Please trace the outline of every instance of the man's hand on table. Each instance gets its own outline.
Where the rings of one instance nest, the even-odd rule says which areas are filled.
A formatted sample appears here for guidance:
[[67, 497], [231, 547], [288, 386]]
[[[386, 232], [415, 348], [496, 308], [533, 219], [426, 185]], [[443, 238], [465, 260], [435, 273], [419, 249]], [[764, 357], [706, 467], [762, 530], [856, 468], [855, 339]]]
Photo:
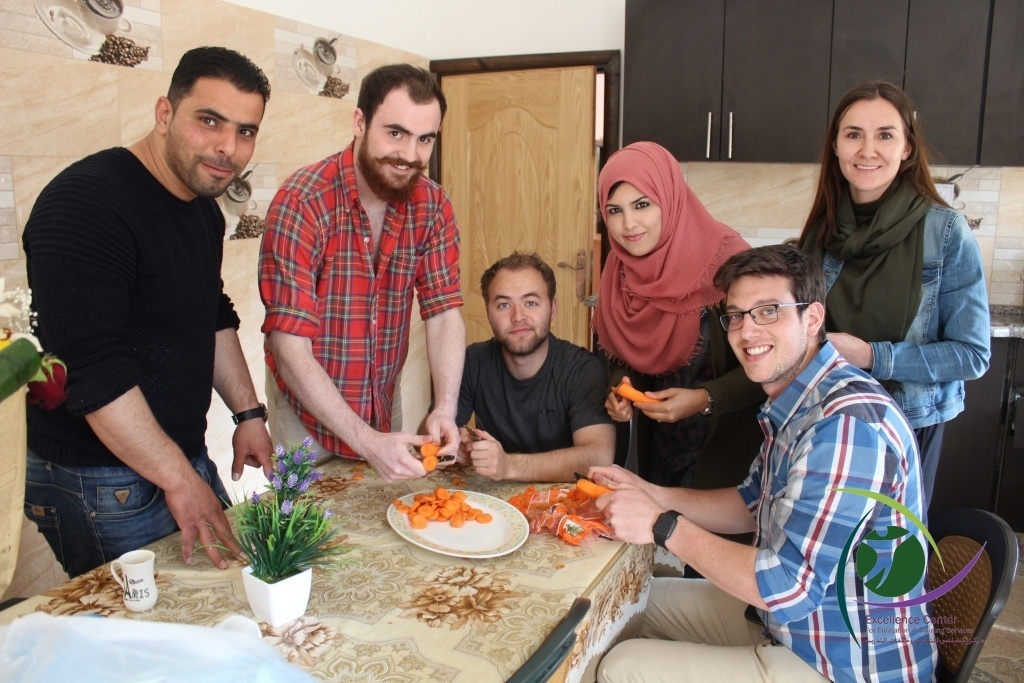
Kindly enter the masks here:
[[596, 499], [597, 506], [604, 512], [606, 521], [613, 529], [618, 538], [626, 542], [640, 544], [653, 542], [652, 528], [659, 515], [667, 510], [659, 500], [660, 488], [644, 480], [637, 475], [617, 465], [611, 466], [593, 466], [588, 471], [588, 478], [597, 483], [613, 489], [611, 493], [605, 494]]
[[221, 569], [227, 569], [228, 563], [221, 553], [222, 547], [240, 558], [244, 556], [231, 531], [230, 526], [219, 501], [209, 485], [197, 474], [193, 472], [191, 476], [187, 476], [180, 486], [164, 489], [166, 503], [181, 531], [182, 549], [182, 557], [186, 565], [190, 564], [197, 539], [214, 564]]
[[239, 481], [245, 465], [260, 467], [269, 479], [273, 473], [271, 456], [273, 448], [271, 438], [264, 423], [257, 418], [244, 421], [237, 425], [233, 434], [232, 443], [234, 456], [232, 467], [232, 480]]
[[509, 478], [508, 465], [508, 458], [500, 442], [484, 430], [474, 428], [474, 433], [470, 434], [468, 430], [463, 428], [461, 438], [461, 450], [474, 467], [477, 474], [487, 477], [495, 481], [502, 481]]

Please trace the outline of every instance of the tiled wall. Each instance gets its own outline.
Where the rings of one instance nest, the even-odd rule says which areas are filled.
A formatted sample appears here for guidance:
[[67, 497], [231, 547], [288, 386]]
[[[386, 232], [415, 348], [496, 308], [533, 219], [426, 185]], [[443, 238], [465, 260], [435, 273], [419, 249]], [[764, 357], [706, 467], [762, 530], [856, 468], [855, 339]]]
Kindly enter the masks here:
[[[70, 47], [56, 37], [36, 11], [36, 6], [58, 5], [58, 0], [0, 0], [0, 82], [5, 86], [0, 102], [0, 277], [7, 277], [7, 287], [27, 286], [21, 233], [38, 193], [60, 171], [74, 161], [101, 149], [134, 143], [152, 128], [155, 99], [166, 92], [172, 71], [185, 51], [200, 45], [224, 45], [246, 54], [269, 75], [273, 91], [261, 128], [255, 154], [248, 168], [256, 207], [247, 213], [263, 216], [278, 186], [296, 169], [342, 149], [351, 141], [351, 124], [359, 82], [366, 73], [381, 64], [406, 61], [426, 68], [425, 57], [216, 0], [126, 0], [125, 16], [131, 23], [130, 30], [117, 33], [151, 49], [147, 59], [134, 68], [89, 61], [89, 54]], [[264, 311], [255, 285], [259, 239], [227, 240], [222, 278], [242, 320], [240, 338], [259, 395], [265, 395], [261, 326]], [[351, 87], [342, 99], [321, 96], [298, 79], [291, 57], [297, 46], [311, 48], [317, 37], [335, 40], [339, 78]], [[429, 381], [418, 314], [414, 313], [410, 359], [404, 375], [402, 398], [407, 424], [413, 431], [429, 402]], [[227, 483], [229, 479], [232, 426], [227, 408], [215, 397], [209, 415], [208, 446]], [[257, 487], [261, 478], [253, 475], [234, 487], [239, 492]]]
[[[807, 164], [685, 163], [682, 167], [689, 183], [697, 195], [716, 218], [735, 228], [754, 246], [779, 242], [799, 235], [810, 207], [817, 177], [818, 166]], [[980, 220], [977, 228], [972, 231], [979, 245], [987, 278], [991, 304], [1024, 306], [1024, 285], [1020, 276], [1024, 270], [1024, 168], [973, 168], [956, 182], [961, 190], [954, 206], [973, 222]], [[932, 167], [933, 175], [938, 178], [948, 178], [963, 171], [964, 167]]]

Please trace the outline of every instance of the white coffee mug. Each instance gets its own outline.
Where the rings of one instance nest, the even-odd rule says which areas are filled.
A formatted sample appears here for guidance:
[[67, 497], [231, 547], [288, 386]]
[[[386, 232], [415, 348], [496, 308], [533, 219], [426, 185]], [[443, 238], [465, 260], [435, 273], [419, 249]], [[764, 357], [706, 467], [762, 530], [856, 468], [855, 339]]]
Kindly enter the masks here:
[[158, 597], [158, 593], [154, 573], [155, 554], [148, 550], [135, 550], [124, 554], [117, 560], [113, 561], [110, 566], [111, 573], [122, 590], [125, 607], [131, 611], [139, 612], [147, 610], [153, 607]]

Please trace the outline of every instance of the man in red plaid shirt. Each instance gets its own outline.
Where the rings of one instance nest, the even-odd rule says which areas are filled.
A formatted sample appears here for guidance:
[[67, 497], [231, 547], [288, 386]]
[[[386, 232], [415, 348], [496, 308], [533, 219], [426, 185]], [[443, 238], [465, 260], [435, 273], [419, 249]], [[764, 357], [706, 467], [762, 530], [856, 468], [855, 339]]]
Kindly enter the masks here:
[[[432, 441], [443, 445], [440, 455], [454, 455], [460, 440], [455, 418], [466, 343], [459, 272], [459, 235], [451, 204], [439, 185], [423, 175], [446, 108], [445, 97], [430, 73], [403, 63], [381, 67], [364, 77], [353, 119], [354, 142], [343, 151], [298, 171], [280, 188], [270, 208], [261, 249], [260, 290], [267, 314], [262, 329], [266, 335], [267, 387], [271, 434], [280, 444], [300, 440], [308, 433], [317, 441], [322, 452], [365, 458], [386, 481], [423, 477], [425, 470], [408, 448]], [[407, 356], [412, 298], [415, 290], [425, 324], [427, 355], [433, 386], [433, 409], [426, 419], [427, 436], [390, 431], [395, 383]]]

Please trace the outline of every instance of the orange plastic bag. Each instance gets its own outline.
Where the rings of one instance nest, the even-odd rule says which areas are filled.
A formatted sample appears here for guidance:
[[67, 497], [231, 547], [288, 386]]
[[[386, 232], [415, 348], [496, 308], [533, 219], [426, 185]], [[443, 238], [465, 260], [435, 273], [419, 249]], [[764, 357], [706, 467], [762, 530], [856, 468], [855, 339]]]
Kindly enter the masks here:
[[597, 507], [593, 499], [575, 487], [569, 489], [561, 488], [539, 490], [532, 485], [522, 493], [516, 495], [509, 499], [510, 504], [520, 510], [528, 520], [531, 533], [551, 533], [574, 546], [598, 537], [613, 538], [613, 532], [603, 521], [603, 514]]

